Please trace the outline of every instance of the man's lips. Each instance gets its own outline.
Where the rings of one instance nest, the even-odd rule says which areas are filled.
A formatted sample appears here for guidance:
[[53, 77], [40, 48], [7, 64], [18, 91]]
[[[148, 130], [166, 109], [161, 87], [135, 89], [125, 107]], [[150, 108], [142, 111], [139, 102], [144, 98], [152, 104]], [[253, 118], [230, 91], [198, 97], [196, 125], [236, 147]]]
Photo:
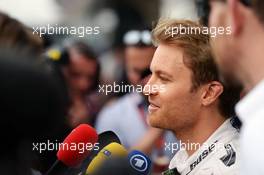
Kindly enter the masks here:
[[159, 109], [160, 107], [156, 104], [151, 101], [149, 101], [150, 104], [148, 108], [149, 113], [151, 113]]
[[155, 106], [156, 107], [160, 107], [160, 105], [149, 98], [148, 97], [149, 104]]

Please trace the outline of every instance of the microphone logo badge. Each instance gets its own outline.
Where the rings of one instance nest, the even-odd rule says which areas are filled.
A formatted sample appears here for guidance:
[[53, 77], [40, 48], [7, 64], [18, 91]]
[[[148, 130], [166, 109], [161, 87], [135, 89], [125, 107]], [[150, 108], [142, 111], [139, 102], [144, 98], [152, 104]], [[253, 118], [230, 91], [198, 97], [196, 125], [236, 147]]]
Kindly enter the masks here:
[[148, 163], [146, 158], [143, 156], [139, 154], [137, 154], [133, 156], [130, 159], [130, 165], [135, 169], [140, 172], [142, 172], [146, 171], [148, 167]]
[[107, 150], [104, 150], [103, 153], [105, 156], [110, 157], [111, 156], [111, 152]]

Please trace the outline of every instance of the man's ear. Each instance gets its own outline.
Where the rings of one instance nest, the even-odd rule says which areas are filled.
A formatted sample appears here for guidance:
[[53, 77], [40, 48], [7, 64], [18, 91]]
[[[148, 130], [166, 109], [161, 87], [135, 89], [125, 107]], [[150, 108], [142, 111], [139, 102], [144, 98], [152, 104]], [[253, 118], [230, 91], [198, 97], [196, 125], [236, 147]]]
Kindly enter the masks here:
[[231, 27], [232, 33], [233, 36], [237, 36], [242, 30], [243, 22], [244, 20], [244, 16], [242, 11], [243, 7], [240, 1], [238, 0], [228, 0], [227, 2], [228, 7], [229, 19], [229, 23]]
[[215, 102], [222, 93], [224, 89], [222, 84], [220, 82], [216, 81], [213, 81], [211, 82], [204, 87], [204, 91], [202, 95], [202, 104], [205, 106], [207, 106]]

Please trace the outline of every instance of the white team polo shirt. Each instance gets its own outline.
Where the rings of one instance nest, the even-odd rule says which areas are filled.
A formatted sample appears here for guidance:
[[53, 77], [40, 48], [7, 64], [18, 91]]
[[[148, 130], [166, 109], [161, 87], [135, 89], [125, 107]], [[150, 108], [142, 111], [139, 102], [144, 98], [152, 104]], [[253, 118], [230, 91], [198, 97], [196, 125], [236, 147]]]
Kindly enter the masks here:
[[171, 161], [169, 167], [170, 169], [177, 168], [178, 172], [182, 175], [238, 175], [240, 155], [239, 150], [239, 134], [238, 130], [233, 127], [231, 123], [231, 119], [227, 119], [207, 140], [196, 152], [189, 157], [185, 149], [180, 149], [175, 155]]

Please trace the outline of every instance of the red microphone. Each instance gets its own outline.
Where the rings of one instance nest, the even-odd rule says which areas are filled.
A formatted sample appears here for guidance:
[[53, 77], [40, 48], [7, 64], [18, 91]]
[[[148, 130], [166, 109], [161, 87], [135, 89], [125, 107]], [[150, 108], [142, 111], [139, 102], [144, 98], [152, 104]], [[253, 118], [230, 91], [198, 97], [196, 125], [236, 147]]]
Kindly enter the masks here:
[[91, 125], [85, 124], [80, 124], [79, 126], [72, 130], [72, 132], [65, 138], [64, 142], [60, 144], [59, 150], [57, 153], [57, 160], [49, 170], [46, 174], [47, 175], [56, 174], [60, 174], [66, 167], [64, 166], [70, 167], [74, 167], [82, 163], [83, 160], [86, 159], [93, 147], [96, 143], [98, 139], [98, 136], [95, 129], [90, 126]]

